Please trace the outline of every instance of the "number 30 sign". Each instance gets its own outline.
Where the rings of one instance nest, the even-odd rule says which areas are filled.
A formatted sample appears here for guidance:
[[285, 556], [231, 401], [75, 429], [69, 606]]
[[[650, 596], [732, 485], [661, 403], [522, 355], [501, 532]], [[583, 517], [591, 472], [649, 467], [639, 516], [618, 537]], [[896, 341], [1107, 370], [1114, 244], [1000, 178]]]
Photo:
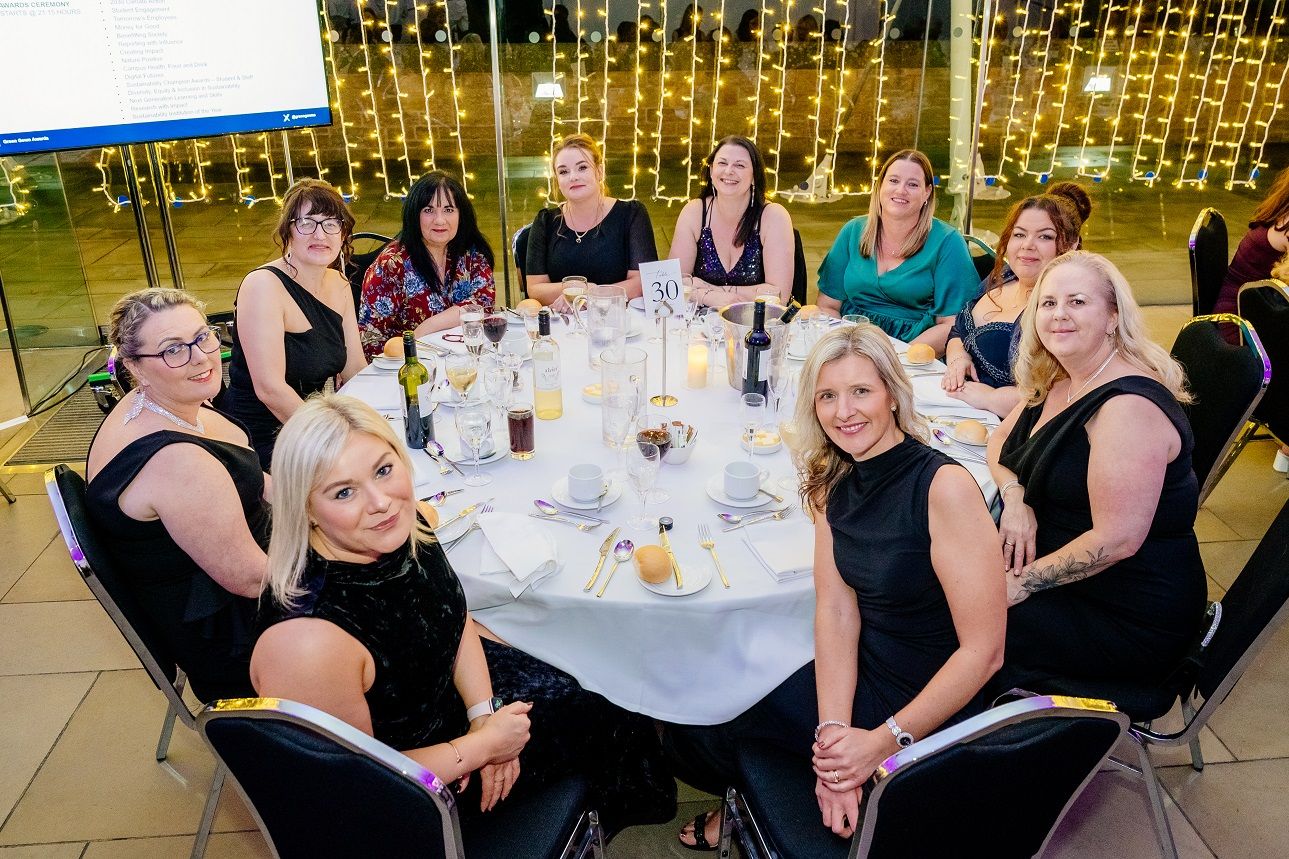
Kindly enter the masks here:
[[667, 316], [683, 317], [684, 305], [682, 278], [679, 260], [669, 259], [655, 262], [644, 262], [640, 264], [640, 271], [646, 316], [652, 318]]

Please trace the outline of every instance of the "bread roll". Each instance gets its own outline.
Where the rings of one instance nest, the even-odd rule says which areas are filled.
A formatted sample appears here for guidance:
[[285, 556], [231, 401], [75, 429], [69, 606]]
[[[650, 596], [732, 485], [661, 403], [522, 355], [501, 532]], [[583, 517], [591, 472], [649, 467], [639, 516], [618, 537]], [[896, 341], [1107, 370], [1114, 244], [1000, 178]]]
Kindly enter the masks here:
[[404, 359], [405, 355], [402, 336], [390, 338], [384, 345], [383, 352], [385, 357], [397, 359]]
[[516, 308], [522, 315], [535, 315], [542, 309], [543, 305], [537, 299], [527, 298], [519, 302]]
[[808, 319], [820, 315], [820, 310], [817, 305], [811, 304], [806, 304], [801, 307], [797, 315], [797, 319]]
[[908, 362], [915, 364], [924, 364], [935, 360], [935, 351], [930, 345], [923, 343], [914, 343], [909, 348], [906, 355]]
[[967, 419], [959, 422], [955, 428], [955, 435], [959, 440], [967, 443], [983, 445], [987, 443], [989, 435], [987, 427], [979, 421], [972, 419]]
[[633, 556], [639, 577], [644, 581], [653, 584], [660, 584], [671, 578], [672, 573], [669, 559], [664, 549], [660, 545], [646, 544], [637, 548]]

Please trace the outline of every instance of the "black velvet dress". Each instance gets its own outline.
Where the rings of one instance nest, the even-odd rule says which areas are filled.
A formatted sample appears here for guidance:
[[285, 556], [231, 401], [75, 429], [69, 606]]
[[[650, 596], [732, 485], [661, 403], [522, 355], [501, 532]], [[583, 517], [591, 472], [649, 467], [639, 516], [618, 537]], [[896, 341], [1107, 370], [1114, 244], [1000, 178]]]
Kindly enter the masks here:
[[208, 576], [173, 540], [161, 520], [141, 521], [127, 516], [119, 507], [120, 496], [155, 454], [170, 444], [186, 443], [201, 447], [229, 471], [252, 536], [261, 547], [267, 548], [269, 532], [269, 506], [263, 501], [264, 477], [253, 449], [189, 433], [165, 430], [145, 435], [127, 445], [92, 478], [87, 487], [87, 506], [104, 546], [118, 572], [187, 676], [194, 694], [202, 701], [253, 695], [249, 674], [249, 661], [254, 639], [256, 601], [230, 593]]
[[[366, 647], [375, 662], [375, 680], [366, 694], [375, 738], [397, 749], [407, 750], [448, 741], [467, 733], [465, 706], [453, 683], [453, 667], [466, 621], [465, 595], [439, 544], [423, 544], [412, 559], [409, 545], [371, 565], [329, 561], [310, 551], [303, 585], [308, 592], [294, 610], [269, 609], [264, 619], [268, 625], [302, 616], [330, 621]], [[508, 701], [532, 701], [530, 741], [520, 755], [521, 773], [514, 790], [530, 790], [575, 772], [588, 776], [601, 818], [612, 832], [631, 824], [668, 821], [675, 812], [675, 784], [662, 762], [660, 746], [650, 719], [620, 709], [600, 696], [583, 690], [572, 677], [516, 649], [482, 639], [494, 694]], [[460, 804], [461, 814], [478, 813], [478, 802]]]
[[[851, 725], [863, 729], [875, 729], [914, 699], [960, 646], [945, 594], [930, 560], [929, 494], [932, 481], [941, 467], [960, 467], [954, 460], [907, 435], [900, 444], [868, 460], [855, 462], [853, 471], [839, 482], [828, 499], [827, 519], [832, 531], [835, 563], [844, 582], [855, 591], [861, 621]], [[809, 761], [818, 716], [815, 665], [811, 661], [735, 721], [711, 728], [669, 727], [666, 742], [669, 757], [683, 780], [717, 794], [736, 777], [734, 751], [738, 741], [750, 739], [769, 741]], [[945, 724], [950, 724], [979, 712], [986, 702], [981, 692]]]
[[1016, 473], [1037, 521], [1036, 547], [1039, 558], [1057, 551], [1093, 526], [1087, 482], [1090, 451], [1086, 425], [1106, 402], [1117, 395], [1141, 395], [1159, 407], [1180, 434], [1182, 445], [1179, 455], [1167, 465], [1159, 501], [1147, 538], [1137, 553], [1086, 579], [1036, 593], [1009, 610], [1005, 662], [993, 685], [1000, 690], [1015, 686], [1040, 692], [1061, 690], [1052, 678], [1153, 683], [1162, 680], [1177, 664], [1199, 630], [1205, 606], [1206, 579], [1194, 531], [1198, 492], [1191, 462], [1193, 439], [1185, 413], [1166, 388], [1145, 376], [1128, 376], [1100, 385], [1035, 431], [1042, 404], [1025, 409], [1003, 447], [999, 462]]

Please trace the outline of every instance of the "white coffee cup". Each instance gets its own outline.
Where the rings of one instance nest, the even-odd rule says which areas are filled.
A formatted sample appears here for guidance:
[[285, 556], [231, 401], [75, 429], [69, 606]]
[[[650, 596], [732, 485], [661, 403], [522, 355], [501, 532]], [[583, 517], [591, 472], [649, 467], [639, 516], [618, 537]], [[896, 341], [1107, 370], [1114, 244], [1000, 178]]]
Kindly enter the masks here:
[[568, 493], [573, 500], [581, 502], [595, 501], [604, 490], [605, 482], [603, 472], [600, 466], [592, 464], [579, 464], [570, 468], [568, 474]]
[[762, 484], [768, 477], [768, 471], [759, 469], [752, 463], [742, 460], [737, 460], [727, 464], [724, 469], [724, 492], [730, 498], [736, 500], [750, 500], [756, 496]]

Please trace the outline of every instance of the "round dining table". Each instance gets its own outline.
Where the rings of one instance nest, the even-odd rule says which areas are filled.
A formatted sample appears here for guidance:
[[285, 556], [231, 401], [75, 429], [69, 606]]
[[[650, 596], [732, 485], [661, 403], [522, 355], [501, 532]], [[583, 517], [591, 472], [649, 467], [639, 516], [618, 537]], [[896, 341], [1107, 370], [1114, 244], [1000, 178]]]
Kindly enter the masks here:
[[[814, 586], [810, 573], [814, 529], [795, 494], [795, 473], [786, 447], [752, 459], [769, 474], [765, 486], [784, 500], [748, 509], [718, 502], [709, 493], [709, 484], [719, 487], [725, 464], [748, 456], [741, 444], [740, 393], [727, 382], [724, 362], [714, 349], [705, 387], [687, 387], [703, 377], [689, 362], [699, 358], [674, 331], [668, 339], [667, 391], [679, 400], [673, 407], [647, 406], [649, 412], [696, 426], [696, 446], [683, 464], [662, 463], [655, 486], [670, 498], [645, 508], [650, 518], [669, 517], [675, 522], [668, 536], [687, 585], [682, 594], [644, 587], [630, 561], [621, 565], [601, 598], [598, 594], [612, 557], [593, 590], [584, 590], [610, 531], [639, 545], [659, 542], [658, 529], [632, 530], [626, 521], [641, 510], [641, 502], [618, 470], [619, 454], [602, 440], [600, 405], [582, 398], [583, 389], [600, 381], [600, 371], [588, 367], [588, 339], [569, 323], [552, 326], [561, 350], [564, 410], [561, 419], [535, 421], [535, 456], [524, 461], [505, 456], [479, 466], [493, 478], [488, 486], [470, 487], [456, 471], [443, 475], [438, 464], [422, 451], [411, 451], [418, 497], [448, 489], [464, 489], [447, 497], [440, 511], [444, 520], [475, 503], [508, 513], [541, 516], [533, 501], [555, 502], [554, 488], [575, 464], [597, 464], [618, 483], [600, 511], [583, 511], [606, 521], [587, 531], [557, 521], [522, 520], [549, 535], [557, 550], [558, 570], [515, 595], [514, 577], [482, 569], [493, 555], [482, 532], [469, 534], [448, 551], [475, 619], [505, 641], [571, 674], [586, 688], [631, 711], [674, 723], [701, 725], [723, 723], [746, 710], [813, 657]], [[994, 426], [998, 418], [949, 398], [939, 388], [938, 365], [911, 369], [918, 411], [951, 427], [950, 418], [973, 417]], [[394, 371], [372, 365], [340, 389], [388, 415], [400, 431], [401, 390]], [[634, 336], [626, 344], [646, 350], [648, 395], [661, 392], [663, 350], [657, 323], [632, 310]], [[990, 504], [997, 494], [980, 450], [951, 443], [943, 449], [970, 470]], [[436, 437], [467, 475], [450, 403], [435, 410]], [[791, 511], [780, 521], [771, 520], [730, 531], [718, 514], [753, 514], [784, 507]], [[442, 361], [432, 353], [465, 349], [442, 332], [424, 340], [425, 361]], [[700, 526], [707, 526], [730, 586], [724, 588], [709, 551], [700, 544]], [[527, 361], [519, 370], [519, 399], [531, 397], [532, 369]], [[505, 420], [494, 419], [494, 441], [499, 450], [509, 450]], [[441, 534], [445, 544], [460, 525]]]

